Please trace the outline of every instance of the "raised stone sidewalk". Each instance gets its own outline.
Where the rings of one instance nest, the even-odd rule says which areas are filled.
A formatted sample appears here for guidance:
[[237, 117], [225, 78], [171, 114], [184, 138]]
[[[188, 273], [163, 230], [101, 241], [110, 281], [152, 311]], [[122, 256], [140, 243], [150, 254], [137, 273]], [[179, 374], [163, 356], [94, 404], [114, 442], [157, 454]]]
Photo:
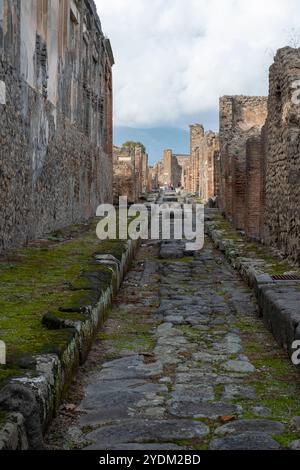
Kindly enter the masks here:
[[[15, 356], [18, 363], [9, 378], [0, 380], [0, 450], [14, 450], [41, 449], [45, 448], [43, 435], [56, 412], [78, 366], [84, 362], [100, 325], [104, 322], [107, 312], [129, 266], [134, 256], [138, 242], [128, 241], [116, 242], [115, 249], [118, 254], [105, 253], [101, 244], [93, 230], [93, 237], [96, 241], [97, 254], [91, 259], [86, 260], [88, 271], [78, 269], [74, 278], [78, 284], [78, 288], [68, 286], [63, 289], [73, 290], [76, 297], [76, 303], [72, 303], [67, 308], [51, 305], [55, 313], [45, 313], [40, 320], [40, 335], [45, 335], [47, 331], [66, 333], [61, 349], [54, 353], [46, 353], [27, 354]], [[12, 360], [10, 354], [12, 347], [25, 339], [11, 336], [11, 342], [8, 346], [8, 366], [0, 366], [0, 373], [11, 372]], [[35, 330], [29, 340], [29, 345], [37, 343], [40, 347], [41, 340]], [[25, 312], [21, 321], [26, 323], [28, 319]], [[35, 314], [39, 320], [38, 311], [29, 313]], [[85, 240], [79, 238], [79, 246], [81, 241], [83, 245]], [[53, 261], [59, 265], [60, 258]], [[51, 348], [56, 349], [54, 343]], [[51, 289], [49, 284], [46, 288]]]
[[268, 249], [257, 243], [250, 244], [241, 236], [232, 237], [232, 233], [228, 233], [222, 221], [220, 224], [220, 216], [218, 210], [208, 210], [206, 216], [206, 228], [216, 247], [222, 252], [233, 267], [239, 272], [242, 277], [253, 290], [257, 298], [259, 313], [267, 327], [271, 330], [275, 338], [290, 358], [295, 351], [292, 347], [293, 343], [300, 340], [300, 269], [281, 260], [279, 256], [274, 253], [265, 255]]
[[133, 269], [127, 276], [115, 302], [107, 323], [100, 333], [87, 362], [82, 368], [60, 413], [47, 436], [47, 442], [52, 448], [113, 450], [206, 449], [221, 450], [226, 449], [275, 450], [283, 448], [298, 448], [300, 406], [298, 374], [257, 315], [258, 306], [254, 294], [222, 255], [207, 238], [205, 249], [191, 257], [184, 257], [182, 242], [163, 243], [147, 242], [140, 249]]

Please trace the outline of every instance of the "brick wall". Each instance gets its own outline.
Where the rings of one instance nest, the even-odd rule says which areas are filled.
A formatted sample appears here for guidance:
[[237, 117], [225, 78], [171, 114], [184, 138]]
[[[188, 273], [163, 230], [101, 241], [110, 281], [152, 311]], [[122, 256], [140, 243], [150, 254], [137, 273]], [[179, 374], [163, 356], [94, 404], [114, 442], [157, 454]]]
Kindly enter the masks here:
[[262, 229], [261, 225], [262, 221], [262, 215], [264, 212], [264, 207], [262, 195], [263, 191], [263, 149], [262, 142], [260, 137], [251, 137], [246, 144], [246, 167], [245, 190], [245, 209], [246, 213], [245, 228], [247, 235], [258, 239], [261, 238]]
[[120, 196], [126, 196], [128, 200], [128, 203], [134, 203], [138, 201], [143, 192], [148, 191], [151, 186], [150, 182], [151, 180], [149, 173], [148, 162], [148, 156], [140, 146], [133, 147], [125, 145], [121, 147], [114, 146], [113, 153], [113, 185], [114, 203], [117, 204]]
[[246, 142], [251, 137], [259, 136], [266, 119], [267, 109], [267, 98], [263, 97], [231, 96], [225, 96], [220, 99], [220, 170], [221, 174], [220, 183], [220, 207], [227, 217], [231, 220], [237, 229], [246, 229], [246, 195], [245, 191], [246, 187]]

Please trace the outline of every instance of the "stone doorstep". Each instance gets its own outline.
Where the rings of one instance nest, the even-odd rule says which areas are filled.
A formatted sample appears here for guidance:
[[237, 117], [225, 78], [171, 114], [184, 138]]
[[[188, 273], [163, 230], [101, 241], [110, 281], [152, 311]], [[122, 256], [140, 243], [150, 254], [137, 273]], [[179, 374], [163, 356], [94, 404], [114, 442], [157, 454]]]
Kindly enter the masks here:
[[[111, 303], [113, 294], [113, 287], [112, 284], [102, 296], [95, 308], [89, 308], [90, 313], [85, 322], [77, 322], [75, 335], [64, 352], [61, 360], [56, 354], [48, 354], [36, 356], [36, 370], [24, 372], [24, 376], [11, 379], [8, 383], [0, 392], [0, 402], [1, 400], [2, 391], [6, 390], [9, 395], [9, 389], [16, 389], [18, 386], [20, 395], [27, 390], [32, 396], [38, 407], [41, 420], [39, 426], [44, 432], [52, 419], [55, 411], [59, 404], [59, 400], [66, 383], [65, 370], [74, 371], [78, 365], [79, 359], [79, 351], [87, 351], [99, 323], [105, 312]], [[0, 426], [0, 450], [12, 450], [19, 449], [26, 450], [32, 448], [28, 442], [28, 429], [26, 429], [24, 416], [22, 413], [22, 405], [18, 411], [10, 413]], [[129, 240], [128, 245], [117, 272], [118, 282], [118, 288], [123, 279], [127, 266], [134, 257], [134, 254], [139, 242]], [[21, 396], [20, 403], [24, 397]]]
[[213, 224], [207, 223], [206, 230], [216, 247], [222, 251], [231, 264], [254, 291], [257, 299], [261, 315], [265, 324], [272, 332], [276, 340], [291, 357], [293, 353], [292, 346], [293, 341], [300, 340], [300, 281], [274, 281], [270, 275], [263, 273], [259, 269], [260, 262], [255, 263], [252, 259], [248, 261], [244, 257], [240, 257], [238, 252], [235, 248], [234, 254], [229, 248], [233, 248], [231, 242], [223, 239], [220, 231], [213, 228]]

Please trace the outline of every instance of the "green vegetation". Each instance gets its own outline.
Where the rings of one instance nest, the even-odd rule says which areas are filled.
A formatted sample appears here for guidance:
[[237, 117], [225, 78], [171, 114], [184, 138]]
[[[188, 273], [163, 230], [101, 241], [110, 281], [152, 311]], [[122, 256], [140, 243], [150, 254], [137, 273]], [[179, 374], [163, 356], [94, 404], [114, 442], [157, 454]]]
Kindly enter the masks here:
[[213, 221], [215, 229], [223, 232], [223, 238], [232, 242], [232, 249], [237, 251], [237, 255], [241, 257], [257, 259], [261, 261], [262, 263], [259, 269], [263, 272], [273, 275], [282, 275], [288, 272], [296, 272], [300, 275], [300, 269], [295, 267], [294, 265], [287, 260], [281, 259], [274, 254], [269, 247], [252, 241], [243, 236], [232, 227], [228, 221], [226, 221], [220, 213], [215, 213], [213, 216]]
[[137, 146], [140, 146], [142, 148], [142, 152], [145, 153], [146, 153], [146, 149], [144, 145], [140, 142], [130, 141], [126, 141], [123, 145], [123, 147], [126, 147], [132, 149], [130, 150], [134, 150]]
[[[299, 393], [300, 379], [298, 371], [289, 361], [286, 354], [282, 350], [280, 346], [275, 344], [271, 332], [261, 330], [261, 320], [251, 316], [239, 316], [238, 321], [235, 326], [239, 329], [245, 352], [251, 363], [255, 366], [256, 370], [249, 378], [248, 385], [252, 387], [256, 390], [257, 398], [257, 406], [264, 407], [270, 411], [268, 418], [280, 421], [289, 424], [292, 417], [300, 415], [300, 398]], [[255, 404], [252, 399], [243, 401], [244, 418], [257, 418], [252, 408]], [[286, 439], [286, 436], [279, 436], [277, 440]]]
[[[112, 345], [113, 347], [113, 354], [105, 360], [109, 360], [119, 356], [122, 351], [126, 350], [133, 351], [137, 353], [151, 353], [155, 346], [155, 340], [151, 332], [154, 326], [153, 321], [149, 321], [149, 315], [152, 310], [152, 306], [148, 309], [144, 309], [139, 313], [137, 313], [133, 310], [129, 312], [125, 309], [114, 309], [111, 315], [115, 326], [112, 332], [110, 329], [109, 332], [105, 329], [98, 334], [98, 339]], [[123, 321], [125, 317], [127, 321]]]
[[96, 221], [92, 221], [88, 224], [78, 225], [54, 233], [46, 240], [41, 240], [31, 244], [28, 248], [17, 250], [0, 261], [0, 305], [1, 313], [0, 322], [1, 340], [5, 341], [7, 349], [7, 366], [0, 366], [0, 381], [21, 373], [20, 367], [30, 367], [30, 357], [35, 354], [46, 353], [53, 353], [62, 354], [68, 344], [74, 335], [74, 329], [70, 328], [56, 329], [49, 329], [42, 325], [42, 320], [45, 314], [49, 313], [62, 320], [84, 321], [85, 317], [81, 310], [86, 305], [95, 304], [99, 298], [100, 292], [106, 290], [111, 284], [114, 278], [114, 272], [111, 267], [95, 263], [94, 254], [112, 254], [120, 260], [126, 246], [124, 241], [100, 241], [95, 234]]

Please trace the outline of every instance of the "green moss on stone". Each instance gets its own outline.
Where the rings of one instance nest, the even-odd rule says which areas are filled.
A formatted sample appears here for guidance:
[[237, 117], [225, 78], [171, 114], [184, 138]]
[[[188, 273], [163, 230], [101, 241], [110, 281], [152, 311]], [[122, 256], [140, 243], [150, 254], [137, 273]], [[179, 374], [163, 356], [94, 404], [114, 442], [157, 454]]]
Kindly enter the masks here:
[[[61, 318], [80, 320], [84, 321], [84, 316], [75, 311], [74, 313], [57, 313], [61, 309], [76, 309], [95, 302], [101, 291], [106, 290], [113, 280], [114, 272], [106, 266], [92, 262], [95, 254], [111, 254], [121, 261], [126, 248], [126, 242], [116, 240], [100, 241], [95, 234], [96, 220], [88, 224], [76, 225], [55, 233], [49, 240], [37, 241], [29, 247], [15, 251], [0, 263], [0, 339], [6, 343], [7, 351], [7, 366], [18, 364], [21, 357], [44, 353], [56, 353], [61, 355], [74, 335], [74, 330], [68, 329], [55, 331], [49, 330], [42, 325], [42, 319], [45, 313], [54, 311]], [[84, 273], [97, 272], [97, 286], [91, 286], [91, 280]], [[10, 369], [4, 369], [0, 366], [0, 379], [10, 376]], [[13, 370], [13, 375], [17, 374], [19, 370]]]

